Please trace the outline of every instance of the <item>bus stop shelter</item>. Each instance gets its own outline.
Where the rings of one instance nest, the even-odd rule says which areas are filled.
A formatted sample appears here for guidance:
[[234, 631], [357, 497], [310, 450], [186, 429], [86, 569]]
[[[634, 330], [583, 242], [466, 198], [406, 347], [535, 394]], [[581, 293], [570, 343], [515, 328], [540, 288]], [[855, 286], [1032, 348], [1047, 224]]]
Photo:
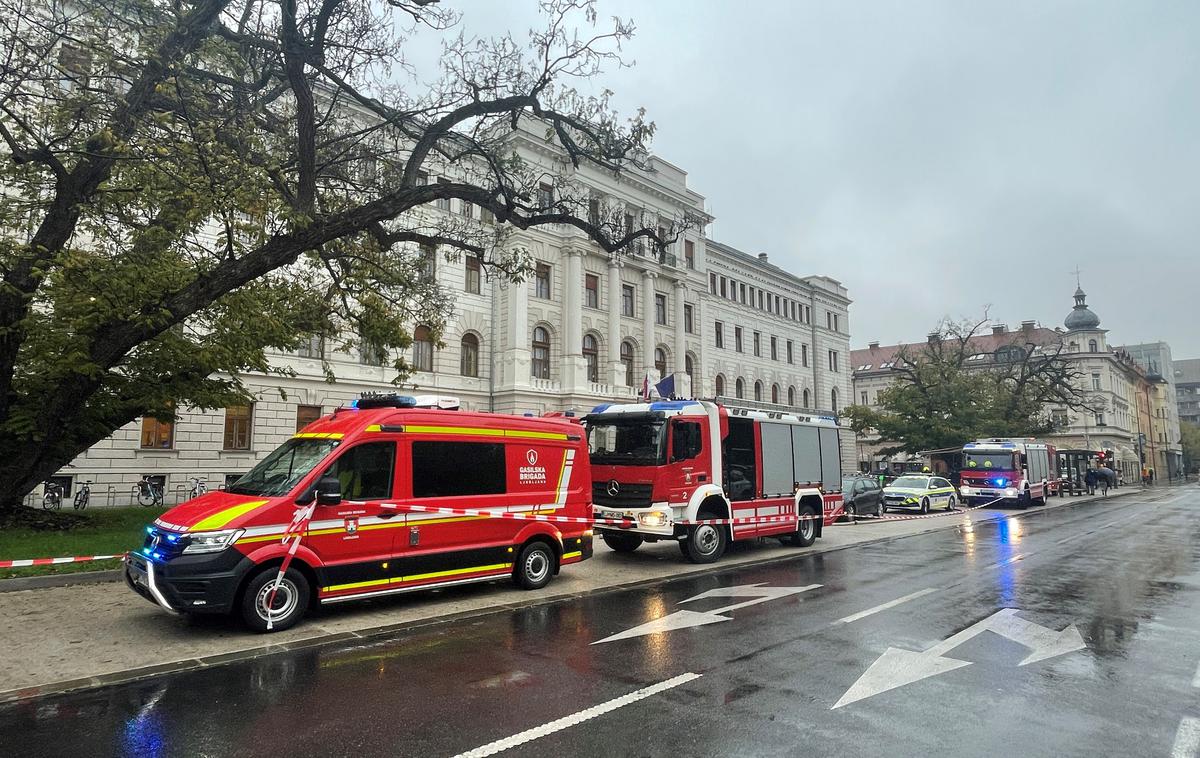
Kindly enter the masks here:
[[1071, 495], [1086, 494], [1085, 474], [1089, 468], [1095, 468], [1095, 462], [1098, 457], [1097, 452], [1093, 450], [1077, 449], [1059, 449], [1057, 453], [1060, 478], [1062, 482], [1061, 491]]

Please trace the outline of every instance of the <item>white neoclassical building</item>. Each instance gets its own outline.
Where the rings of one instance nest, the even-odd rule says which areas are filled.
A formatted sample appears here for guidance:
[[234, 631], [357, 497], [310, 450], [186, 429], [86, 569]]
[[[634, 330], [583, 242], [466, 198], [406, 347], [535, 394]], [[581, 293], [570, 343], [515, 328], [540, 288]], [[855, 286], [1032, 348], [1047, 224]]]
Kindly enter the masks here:
[[[520, 232], [515, 242], [531, 252], [536, 274], [520, 284], [491, 279], [475, 258], [435, 255], [428, 270], [455, 305], [437, 345], [426, 327], [416, 324], [409, 361], [416, 369], [400, 391], [458, 396], [466, 409], [518, 414], [589, 409], [600, 402], [640, 397], [643, 384], [674, 373], [677, 396], [725, 396], [812, 410], [837, 411], [850, 400], [849, 298], [842, 284], [825, 276], [796, 276], [766, 260], [705, 238], [703, 226], [689, 229], [663, 256], [643, 245], [612, 257], [571, 226], [553, 226]], [[394, 391], [389, 357], [370, 350], [343, 353], [316, 339], [295, 353], [271, 355], [272, 365], [284, 373], [243, 375], [256, 400], [251, 405], [207, 411], [182, 409], [175, 424], [144, 418], [126, 426], [86, 452], [58, 476], [70, 493], [82, 480], [93, 480], [93, 504], [129, 504], [133, 485], [144, 476], [154, 477], [172, 503], [186, 495], [191, 477], [205, 477], [212, 488], [238, 477], [307, 422], [367, 391]], [[583, 168], [572, 177], [608, 208], [624, 206], [628, 218], [673, 220], [688, 215], [710, 222], [702, 196], [689, 188], [684, 170], [653, 156], [646, 166], [617, 176]], [[487, 223], [476, 210], [454, 201], [428, 211], [456, 215], [456, 222]], [[531, 131], [519, 148], [537, 160], [553, 160], [552, 147]], [[846, 440], [844, 458], [853, 468], [853, 440]]]

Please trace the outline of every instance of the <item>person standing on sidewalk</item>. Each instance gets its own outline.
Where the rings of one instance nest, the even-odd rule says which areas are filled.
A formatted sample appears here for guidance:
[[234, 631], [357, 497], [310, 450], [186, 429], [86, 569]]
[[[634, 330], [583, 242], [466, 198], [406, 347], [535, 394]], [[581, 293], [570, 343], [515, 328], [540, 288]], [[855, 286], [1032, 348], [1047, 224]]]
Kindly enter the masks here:
[[1085, 483], [1088, 495], [1094, 495], [1096, 485], [1097, 473], [1094, 468], [1088, 468], [1085, 474]]
[[1107, 476], [1105, 471], [1102, 470], [1097, 472], [1102, 495], [1106, 498], [1108, 496], [1109, 484], [1110, 484], [1109, 477]]

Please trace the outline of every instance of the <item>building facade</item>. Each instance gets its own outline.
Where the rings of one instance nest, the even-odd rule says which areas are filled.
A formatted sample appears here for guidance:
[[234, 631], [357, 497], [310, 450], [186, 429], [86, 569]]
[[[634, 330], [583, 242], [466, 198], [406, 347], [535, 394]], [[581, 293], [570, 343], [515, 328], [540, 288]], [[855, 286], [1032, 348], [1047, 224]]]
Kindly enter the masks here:
[[[1062, 348], [1062, 354], [1080, 378], [1078, 388], [1093, 410], [1047, 407], [1057, 430], [1046, 438], [1060, 449], [1109, 450], [1115, 454], [1115, 464], [1128, 481], [1137, 481], [1143, 465], [1156, 466], [1155, 460], [1165, 462], [1153, 422], [1169, 398], [1163, 382], [1155, 378], [1122, 348], [1109, 346], [1108, 330], [1100, 328], [1100, 319], [1088, 306], [1082, 288], [1074, 293], [1074, 305], [1060, 329], [1039, 326], [1036, 321], [1023, 321], [1019, 330], [1010, 330], [1003, 324], [994, 325], [990, 332], [972, 338], [969, 363], [983, 369], [1007, 359], [1008, 352], [1016, 349], [1051, 352]], [[855, 402], [878, 408], [878, 393], [897, 380], [893, 369], [902, 345], [881, 346], [871, 342], [868, 348], [852, 351]], [[901, 469], [913, 458], [909, 455], [883, 456], [880, 451], [886, 445], [874, 437], [860, 436], [857, 453], [860, 470]]]
[[1178, 391], [1170, 346], [1162, 341], [1158, 342], [1125, 345], [1120, 348], [1141, 366], [1146, 372], [1148, 382], [1154, 385], [1152, 393], [1152, 410], [1148, 424], [1149, 436], [1143, 442], [1143, 448], [1153, 446], [1154, 455], [1148, 459], [1159, 474], [1166, 476], [1169, 480], [1181, 475], [1183, 470], [1183, 455], [1181, 442]]
[[[517, 233], [507, 242], [531, 254], [534, 274], [522, 283], [491, 278], [477, 259], [432, 251], [425, 270], [454, 301], [453, 314], [436, 338], [434, 329], [415, 323], [408, 361], [415, 370], [399, 391], [457, 396], [464, 409], [538, 415], [553, 411], [586, 411], [600, 402], [633, 400], [668, 374], [675, 377], [676, 396], [722, 396], [815, 411], [837, 411], [850, 394], [848, 292], [837, 281], [823, 276], [797, 277], [767, 261], [705, 238], [704, 198], [688, 187], [686, 172], [654, 156], [645, 165], [618, 176], [581, 167], [571, 179], [586, 186], [598, 205], [623, 207], [630, 223], [695, 217], [703, 224], [689, 229], [663, 253], [639, 244], [610, 256], [573, 226], [544, 226]], [[147, 475], [163, 489], [168, 503], [185, 499], [193, 478], [204, 477], [212, 489], [237, 478], [307, 423], [367, 391], [395, 391], [391, 356], [367, 348], [344, 353], [315, 337], [295, 353], [269, 355], [275, 373], [242, 376], [255, 399], [251, 405], [207, 411], [182, 408], [174, 424], [147, 417], [127, 425], [80, 456], [55, 478], [70, 492], [82, 481], [93, 481], [93, 504], [129, 505], [135, 484]], [[560, 158], [540, 134], [531, 131], [517, 146], [530, 160], [550, 163]], [[455, 223], [488, 223], [475, 208], [454, 201], [427, 211], [452, 215]], [[853, 468], [853, 440], [844, 442], [845, 462]]]
[[1200, 359], [1186, 359], [1173, 362], [1172, 375], [1176, 390], [1177, 404], [1177, 413], [1179, 421], [1193, 424], [1200, 425]]

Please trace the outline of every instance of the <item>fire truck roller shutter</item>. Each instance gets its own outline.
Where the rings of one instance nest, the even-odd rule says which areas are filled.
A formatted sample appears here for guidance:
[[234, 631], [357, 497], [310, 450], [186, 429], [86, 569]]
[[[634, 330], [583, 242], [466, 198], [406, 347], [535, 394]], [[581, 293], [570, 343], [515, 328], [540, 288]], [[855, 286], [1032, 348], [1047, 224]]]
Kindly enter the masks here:
[[825, 491], [837, 491], [841, 489], [841, 471], [840, 448], [837, 428], [820, 428], [821, 472], [821, 481]]
[[760, 426], [763, 472], [762, 477], [764, 497], [789, 496], [793, 491], [793, 448], [791, 429], [793, 425], [778, 423], [761, 422]]
[[791, 427], [792, 437], [793, 463], [793, 481], [803, 483], [821, 481], [822, 476], [820, 441], [817, 427], [795, 425]]

